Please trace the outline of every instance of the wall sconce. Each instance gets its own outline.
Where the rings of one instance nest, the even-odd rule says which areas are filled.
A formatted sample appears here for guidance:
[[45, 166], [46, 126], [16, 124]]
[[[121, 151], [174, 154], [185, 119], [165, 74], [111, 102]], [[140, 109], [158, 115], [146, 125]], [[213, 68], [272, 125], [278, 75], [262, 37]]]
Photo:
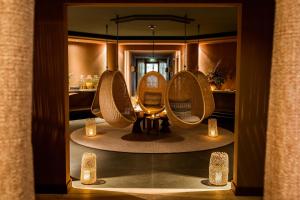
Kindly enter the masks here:
[[212, 118], [208, 119], [208, 136], [211, 137], [217, 137], [218, 135], [217, 119], [215, 118]]
[[80, 180], [82, 184], [93, 184], [97, 181], [96, 168], [96, 154], [92, 153], [84, 153], [82, 157], [81, 166], [81, 173]]
[[228, 154], [224, 152], [213, 152], [211, 155], [210, 159], [209, 170], [209, 180], [210, 184], [218, 186], [222, 186], [227, 185], [228, 180], [228, 176], [229, 168], [228, 170], [229, 163], [228, 158]]
[[96, 136], [96, 123], [95, 118], [89, 118], [91, 119], [86, 119], [85, 124], [85, 128], [86, 136], [91, 137]]

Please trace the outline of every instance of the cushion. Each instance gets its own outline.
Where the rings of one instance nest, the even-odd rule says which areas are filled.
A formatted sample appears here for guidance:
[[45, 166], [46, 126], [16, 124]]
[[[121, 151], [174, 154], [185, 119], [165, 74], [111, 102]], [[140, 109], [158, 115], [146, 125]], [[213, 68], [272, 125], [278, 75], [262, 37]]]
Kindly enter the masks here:
[[171, 109], [175, 112], [182, 112], [191, 111], [191, 109], [192, 105], [191, 100], [187, 100], [181, 101], [170, 100], [169, 102]]
[[193, 123], [197, 122], [201, 119], [197, 116], [193, 115], [189, 116], [183, 117], [181, 119], [186, 122]]
[[182, 120], [186, 122], [191, 123], [197, 122], [201, 119], [198, 116], [194, 115], [193, 116], [191, 111], [183, 111], [177, 112], [179, 111], [173, 113], [175, 114], [175, 115]]
[[186, 117], [192, 116], [192, 115], [191, 111], [174, 111], [174, 113], [177, 117], [181, 118], [185, 118]]
[[161, 107], [161, 103], [162, 95], [161, 93], [153, 92], [145, 92], [144, 95], [144, 106], [155, 107]]

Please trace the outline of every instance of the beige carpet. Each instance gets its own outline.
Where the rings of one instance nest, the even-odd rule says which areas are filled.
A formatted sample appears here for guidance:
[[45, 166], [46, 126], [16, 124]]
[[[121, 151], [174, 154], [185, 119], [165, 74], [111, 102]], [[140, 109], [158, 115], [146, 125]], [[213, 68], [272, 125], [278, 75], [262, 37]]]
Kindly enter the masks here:
[[216, 138], [207, 137], [207, 125], [204, 124], [194, 129], [184, 129], [171, 127], [171, 133], [158, 135], [154, 134], [131, 134], [131, 126], [127, 128], [121, 129], [112, 127], [105, 122], [101, 122], [97, 124], [97, 136], [93, 137], [87, 137], [84, 133], [84, 128], [78, 129], [71, 133], [71, 140], [81, 145], [92, 148], [110, 151], [136, 153], [175, 153], [200, 151], [217, 148], [227, 145], [233, 142], [233, 133], [225, 129], [219, 128], [219, 136]]

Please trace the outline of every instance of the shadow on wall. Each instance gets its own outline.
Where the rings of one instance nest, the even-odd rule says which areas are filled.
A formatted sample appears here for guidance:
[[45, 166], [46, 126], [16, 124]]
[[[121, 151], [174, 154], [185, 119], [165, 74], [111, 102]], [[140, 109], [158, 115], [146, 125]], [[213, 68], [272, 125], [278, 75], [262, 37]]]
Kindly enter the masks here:
[[214, 70], [215, 69], [222, 74], [225, 79], [225, 81], [221, 89], [226, 89], [235, 90], [236, 88], [235, 82], [236, 74], [236, 49], [237, 43], [235, 42], [227, 42], [225, 43], [202, 44], [200, 44], [199, 51], [199, 69], [206, 74], [207, 74]]

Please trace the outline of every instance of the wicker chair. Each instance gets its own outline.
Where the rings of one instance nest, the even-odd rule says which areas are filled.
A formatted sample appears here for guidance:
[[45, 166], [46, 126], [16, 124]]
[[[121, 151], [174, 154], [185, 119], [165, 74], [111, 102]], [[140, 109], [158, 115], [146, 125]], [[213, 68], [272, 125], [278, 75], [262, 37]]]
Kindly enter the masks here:
[[[120, 128], [126, 127], [130, 125], [136, 121], [136, 117], [127, 89], [125, 81], [121, 72], [117, 71], [110, 71], [106, 70], [102, 75], [99, 81], [97, 92], [99, 97], [98, 102], [99, 102], [99, 107], [98, 116], [102, 116], [103, 119], [112, 126]], [[97, 99], [93, 102], [96, 103]]]
[[97, 87], [96, 93], [95, 93], [91, 108], [91, 112], [96, 116], [102, 118], [103, 118], [103, 117], [101, 113], [99, 101], [99, 94], [101, 83], [102, 85], [103, 76], [101, 76], [98, 82]]
[[206, 75], [199, 71], [198, 70], [195, 74], [200, 85], [202, 96], [203, 96], [204, 106], [205, 111], [204, 112], [204, 118], [206, 118], [208, 117], [214, 112], [215, 108], [215, 104], [213, 95], [211, 90], [210, 85], [206, 76]]
[[213, 112], [214, 108], [214, 102], [211, 91], [207, 82], [205, 75], [201, 73], [195, 75], [188, 71], [183, 71], [178, 73], [173, 77], [169, 83], [166, 91], [165, 106], [167, 111], [167, 115], [171, 122], [173, 126], [178, 126], [184, 128], [192, 128], [197, 126], [201, 123], [203, 119], [209, 116]]
[[164, 109], [164, 100], [166, 85], [167, 85], [166, 81], [163, 76], [159, 73], [154, 71], [150, 71], [142, 77], [138, 85], [137, 96], [138, 94], [139, 103], [143, 111], [149, 114], [155, 114], [163, 111]]

